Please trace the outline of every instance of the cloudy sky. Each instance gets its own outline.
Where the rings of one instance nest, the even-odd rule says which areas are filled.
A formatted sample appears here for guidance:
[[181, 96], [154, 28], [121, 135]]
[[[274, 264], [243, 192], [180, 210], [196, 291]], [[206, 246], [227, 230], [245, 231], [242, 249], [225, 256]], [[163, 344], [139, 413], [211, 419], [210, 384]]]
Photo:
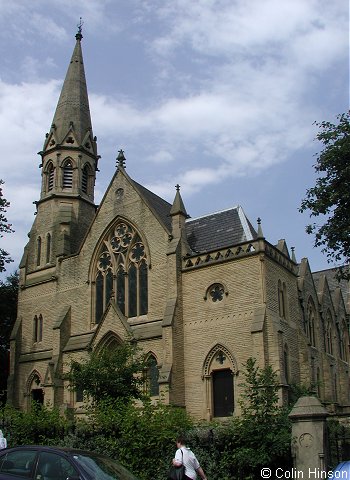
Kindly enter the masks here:
[[0, 128], [1, 162], [0, 177], [5, 181], [4, 196], [12, 203], [6, 214], [16, 232], [1, 239], [1, 246], [10, 252], [15, 261], [8, 269], [7, 274], [17, 268], [34, 216], [34, 201], [39, 199], [41, 183], [38, 154], [50, 127], [62, 84], [74, 46], [79, 18], [83, 20], [83, 51], [94, 133], [97, 137], [100, 157], [95, 199], [99, 202], [115, 170], [115, 159], [120, 148], [125, 151], [127, 171], [131, 177], [172, 203], [175, 193], [175, 185], [179, 182], [186, 209], [192, 218], [240, 204], [253, 224], [261, 216], [264, 235], [273, 244], [284, 237], [289, 247], [294, 247], [297, 259], [308, 257], [313, 271], [328, 267], [325, 256], [313, 247], [313, 239], [304, 232], [309, 216], [297, 211], [307, 189], [315, 183], [313, 164], [321, 146], [314, 138], [318, 130], [313, 121], [336, 120], [336, 115], [349, 109], [349, 21], [347, 0], [309, 0], [74, 0], [0, 0]]

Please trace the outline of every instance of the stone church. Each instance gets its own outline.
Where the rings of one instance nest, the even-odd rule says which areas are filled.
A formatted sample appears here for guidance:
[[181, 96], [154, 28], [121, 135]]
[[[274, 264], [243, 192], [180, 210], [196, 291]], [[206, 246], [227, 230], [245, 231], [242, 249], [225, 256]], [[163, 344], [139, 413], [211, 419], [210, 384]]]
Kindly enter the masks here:
[[125, 170], [126, 160], [122, 150], [118, 154], [116, 170], [100, 204], [94, 204], [94, 188], [99, 157], [91, 120], [81, 45], [82, 37], [80, 28], [51, 126], [40, 151], [42, 184], [35, 217], [20, 265], [20, 283], [18, 317], [11, 335], [10, 372], [8, 384], [8, 401], [18, 408], [29, 410], [32, 400], [79, 411], [82, 407], [82, 395], [67, 388], [62, 376], [71, 360], [82, 358], [91, 350], [116, 347], [123, 342], [136, 341], [148, 357], [145, 385], [153, 399], [184, 407], [197, 420], [238, 415], [244, 366], [249, 357], [254, 357], [260, 367], [270, 364], [279, 376], [281, 403], [287, 402], [292, 383], [314, 388], [322, 402], [334, 411], [343, 412], [349, 404], [349, 349], [347, 285], [338, 284], [330, 270], [312, 274], [307, 258], [298, 263], [283, 239], [273, 246], [264, 236], [259, 219], [254, 227], [240, 206], [194, 218], [188, 215], [178, 185], [174, 191], [174, 202], [170, 204], [134, 180]]

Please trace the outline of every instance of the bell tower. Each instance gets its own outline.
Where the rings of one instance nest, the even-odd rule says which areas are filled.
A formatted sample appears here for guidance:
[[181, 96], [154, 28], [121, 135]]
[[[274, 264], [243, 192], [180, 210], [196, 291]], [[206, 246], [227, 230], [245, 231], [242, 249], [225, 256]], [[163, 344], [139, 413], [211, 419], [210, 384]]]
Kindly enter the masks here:
[[42, 181], [40, 198], [36, 203], [37, 208], [36, 217], [29, 235], [30, 239], [20, 267], [26, 267], [27, 273], [55, 266], [57, 257], [68, 255], [76, 253], [95, 214], [96, 208], [94, 202], [94, 189], [98, 160], [96, 139], [93, 135], [81, 44], [82, 38], [82, 25], [80, 22], [73, 52], [50, 129], [46, 136], [41, 154]]

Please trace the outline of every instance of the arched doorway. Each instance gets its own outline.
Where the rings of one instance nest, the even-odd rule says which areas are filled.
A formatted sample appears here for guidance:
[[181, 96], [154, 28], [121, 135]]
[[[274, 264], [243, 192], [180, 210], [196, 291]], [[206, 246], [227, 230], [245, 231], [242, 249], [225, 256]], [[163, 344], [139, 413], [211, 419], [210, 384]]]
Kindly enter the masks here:
[[208, 418], [219, 417], [228, 417], [233, 415], [235, 407], [234, 391], [235, 387], [234, 377], [237, 372], [236, 362], [233, 356], [227, 348], [222, 345], [217, 344], [211, 349], [206, 358], [203, 368], [203, 372], [206, 385], [206, 409], [208, 413]]

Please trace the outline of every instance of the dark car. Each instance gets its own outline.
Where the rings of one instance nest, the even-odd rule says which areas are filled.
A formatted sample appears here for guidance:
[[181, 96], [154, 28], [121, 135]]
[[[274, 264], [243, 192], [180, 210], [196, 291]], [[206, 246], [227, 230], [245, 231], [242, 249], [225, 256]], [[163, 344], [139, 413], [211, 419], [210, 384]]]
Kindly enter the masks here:
[[0, 480], [113, 480], [139, 480], [119, 463], [112, 459], [92, 452], [74, 449], [55, 447], [33, 446], [18, 446], [20, 447], [8, 448], [0, 451]]

